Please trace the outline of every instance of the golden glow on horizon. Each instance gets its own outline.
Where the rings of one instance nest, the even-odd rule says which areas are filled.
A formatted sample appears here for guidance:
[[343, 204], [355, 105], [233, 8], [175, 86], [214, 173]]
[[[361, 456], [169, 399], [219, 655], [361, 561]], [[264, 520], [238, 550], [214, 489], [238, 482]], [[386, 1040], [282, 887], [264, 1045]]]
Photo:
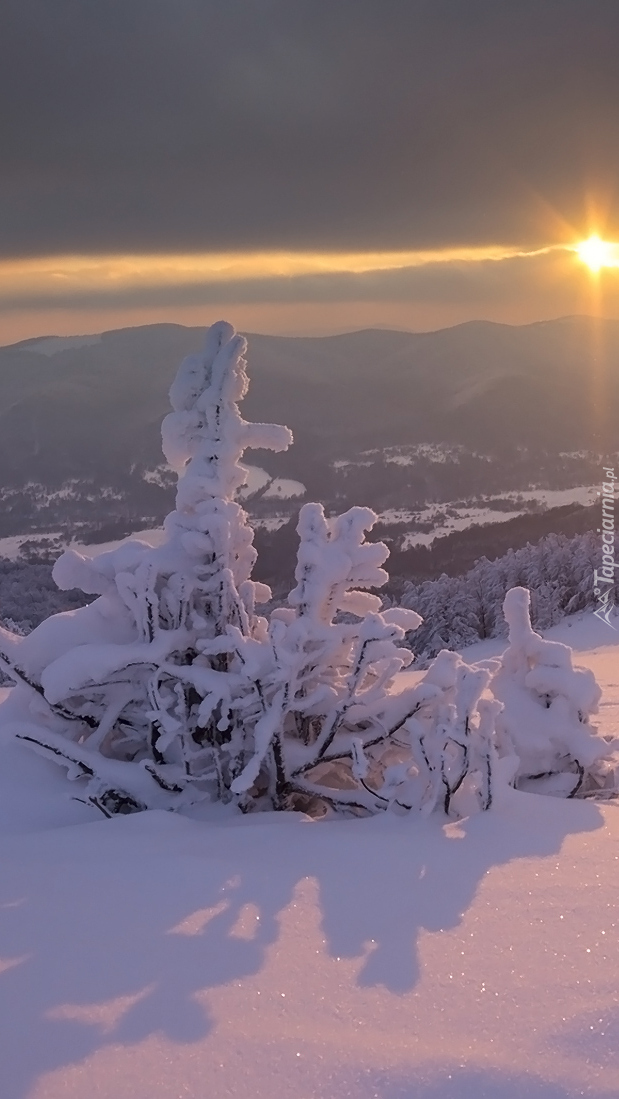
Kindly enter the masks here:
[[583, 241], [576, 246], [575, 250], [580, 260], [594, 273], [598, 273], [602, 267], [619, 267], [619, 244], [602, 240], [598, 235], [592, 235], [587, 240]]
[[0, 262], [0, 297], [14, 300], [20, 296], [41, 295], [61, 301], [64, 296], [124, 291], [128, 289], [215, 283], [328, 274], [358, 274], [450, 263], [467, 264], [543, 255], [558, 249], [551, 247], [528, 251], [496, 245], [492, 246], [399, 252], [318, 253], [292, 252], [114, 255], [74, 255], [6, 260]]
[[[619, 246], [596, 237], [579, 243], [576, 230], [563, 225], [561, 242], [534, 249], [503, 245], [408, 251], [349, 251], [337, 253], [267, 251], [238, 253], [63, 255], [0, 259], [0, 344], [5, 344], [37, 335], [74, 334], [163, 321], [193, 325], [213, 322], [224, 311], [239, 329], [292, 335], [324, 333], [379, 326], [427, 331], [477, 318], [518, 325], [574, 313], [619, 316]], [[336, 281], [329, 287], [329, 278], [362, 276], [371, 272], [377, 279], [361, 282], [357, 299], [353, 281], [341, 295]], [[393, 299], [381, 275], [402, 273], [415, 268], [420, 276], [411, 282], [394, 280]], [[303, 278], [326, 281], [328, 293], [306, 293]], [[452, 274], [466, 279], [466, 292], [461, 296]], [[417, 291], [427, 270], [429, 293]], [[603, 224], [604, 218], [591, 215], [588, 225]], [[607, 278], [595, 274], [610, 261]]]

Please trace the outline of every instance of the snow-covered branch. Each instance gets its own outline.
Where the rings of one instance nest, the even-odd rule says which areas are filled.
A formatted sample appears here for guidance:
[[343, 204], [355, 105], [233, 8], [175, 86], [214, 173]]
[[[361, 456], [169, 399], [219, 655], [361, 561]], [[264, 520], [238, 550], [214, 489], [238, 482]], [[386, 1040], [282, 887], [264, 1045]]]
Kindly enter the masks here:
[[179, 474], [175, 509], [165, 520], [165, 540], [158, 548], [134, 539], [91, 559], [68, 549], [53, 570], [58, 586], [99, 595], [91, 605], [47, 619], [25, 639], [0, 629], [0, 667], [16, 681], [16, 737], [63, 765], [85, 788], [84, 799], [105, 814], [151, 808], [179, 808], [204, 799], [233, 802], [244, 812], [265, 808], [354, 813], [443, 811], [456, 816], [492, 806], [497, 780], [497, 758], [512, 755], [519, 783], [546, 771], [565, 779], [567, 793], [607, 781], [609, 747], [588, 724], [599, 694], [590, 673], [572, 668], [570, 650], [545, 642], [530, 629], [525, 592], [518, 588], [505, 599], [511, 642], [500, 666], [470, 666], [454, 653], [440, 651], [422, 678], [406, 681], [400, 675], [414, 659], [405, 637], [423, 621], [414, 610], [383, 607], [377, 591], [386, 581], [387, 546], [367, 539], [377, 518], [367, 507], [329, 518], [320, 504], [306, 504], [300, 511], [296, 584], [285, 607], [274, 610], [267, 621], [255, 608], [269, 599], [270, 591], [250, 578], [256, 557], [249, 520], [236, 497], [248, 474], [241, 461], [246, 447], [285, 449], [292, 440], [287, 428], [243, 421], [238, 405], [247, 391], [245, 340], [223, 321], [209, 329], [203, 351], [184, 360], [170, 391], [172, 409], [162, 426], [164, 454]]

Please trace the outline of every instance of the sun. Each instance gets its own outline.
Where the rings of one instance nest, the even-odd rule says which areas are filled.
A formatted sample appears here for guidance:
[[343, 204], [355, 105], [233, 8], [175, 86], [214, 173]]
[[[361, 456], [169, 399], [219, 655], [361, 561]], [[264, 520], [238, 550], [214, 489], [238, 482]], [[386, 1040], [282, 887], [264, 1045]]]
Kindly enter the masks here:
[[576, 246], [575, 250], [581, 261], [587, 265], [592, 272], [598, 272], [603, 267], [619, 267], [619, 245], [603, 240], [598, 235], [593, 235]]

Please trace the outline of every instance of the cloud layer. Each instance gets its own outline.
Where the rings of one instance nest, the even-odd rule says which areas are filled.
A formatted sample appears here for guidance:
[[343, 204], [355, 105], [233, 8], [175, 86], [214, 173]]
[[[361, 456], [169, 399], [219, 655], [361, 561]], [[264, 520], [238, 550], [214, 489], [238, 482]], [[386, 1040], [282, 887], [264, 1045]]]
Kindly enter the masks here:
[[618, 316], [619, 268], [608, 268], [593, 276], [570, 248], [557, 247], [529, 254], [507, 254], [490, 259], [479, 253], [436, 256], [430, 261], [408, 256], [397, 265], [395, 256], [382, 258], [383, 268], [366, 266], [371, 258], [336, 256], [250, 256], [231, 265], [207, 256], [65, 258], [0, 263], [0, 319], [7, 343], [36, 333], [93, 331], [164, 320], [193, 324], [209, 323], [225, 313], [240, 329], [307, 334], [381, 325], [419, 330], [441, 327], [468, 319], [483, 318], [516, 324], [576, 313]]
[[[2, 139], [0, 170], [0, 248], [4, 256], [86, 253], [276, 249], [405, 249], [504, 242], [530, 246], [566, 240], [587, 231], [588, 203], [600, 206], [609, 233], [618, 221], [612, 183], [618, 172], [619, 6], [615, 0], [315, 0], [58, 0], [4, 0], [0, 22], [0, 103]], [[350, 276], [355, 288], [368, 286], [368, 277]]]

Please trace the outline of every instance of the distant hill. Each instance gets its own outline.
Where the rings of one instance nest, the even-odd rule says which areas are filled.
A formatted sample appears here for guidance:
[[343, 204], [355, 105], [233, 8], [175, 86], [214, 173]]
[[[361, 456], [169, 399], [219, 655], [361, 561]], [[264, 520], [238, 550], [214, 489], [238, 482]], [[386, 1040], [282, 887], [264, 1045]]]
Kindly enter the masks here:
[[[477, 321], [424, 335], [377, 329], [315, 339], [248, 335], [251, 389], [242, 407], [246, 418], [287, 423], [295, 433], [295, 446], [285, 455], [254, 454], [249, 459], [270, 475], [301, 481], [308, 497], [322, 500], [330, 510], [361, 502], [382, 509], [421, 507], [425, 502], [470, 499], [537, 486], [559, 489], [598, 482], [601, 455], [618, 450], [619, 394], [619, 322], [575, 317], [519, 327]], [[203, 330], [163, 324], [113, 331], [89, 337], [34, 339], [0, 349], [0, 536], [40, 529], [88, 530], [102, 525], [134, 528], [160, 522], [173, 500], [172, 484], [162, 466], [159, 426], [168, 407], [167, 391], [180, 359], [200, 346]], [[285, 517], [298, 509], [299, 500], [265, 495], [265, 481], [247, 503], [257, 518]]]

